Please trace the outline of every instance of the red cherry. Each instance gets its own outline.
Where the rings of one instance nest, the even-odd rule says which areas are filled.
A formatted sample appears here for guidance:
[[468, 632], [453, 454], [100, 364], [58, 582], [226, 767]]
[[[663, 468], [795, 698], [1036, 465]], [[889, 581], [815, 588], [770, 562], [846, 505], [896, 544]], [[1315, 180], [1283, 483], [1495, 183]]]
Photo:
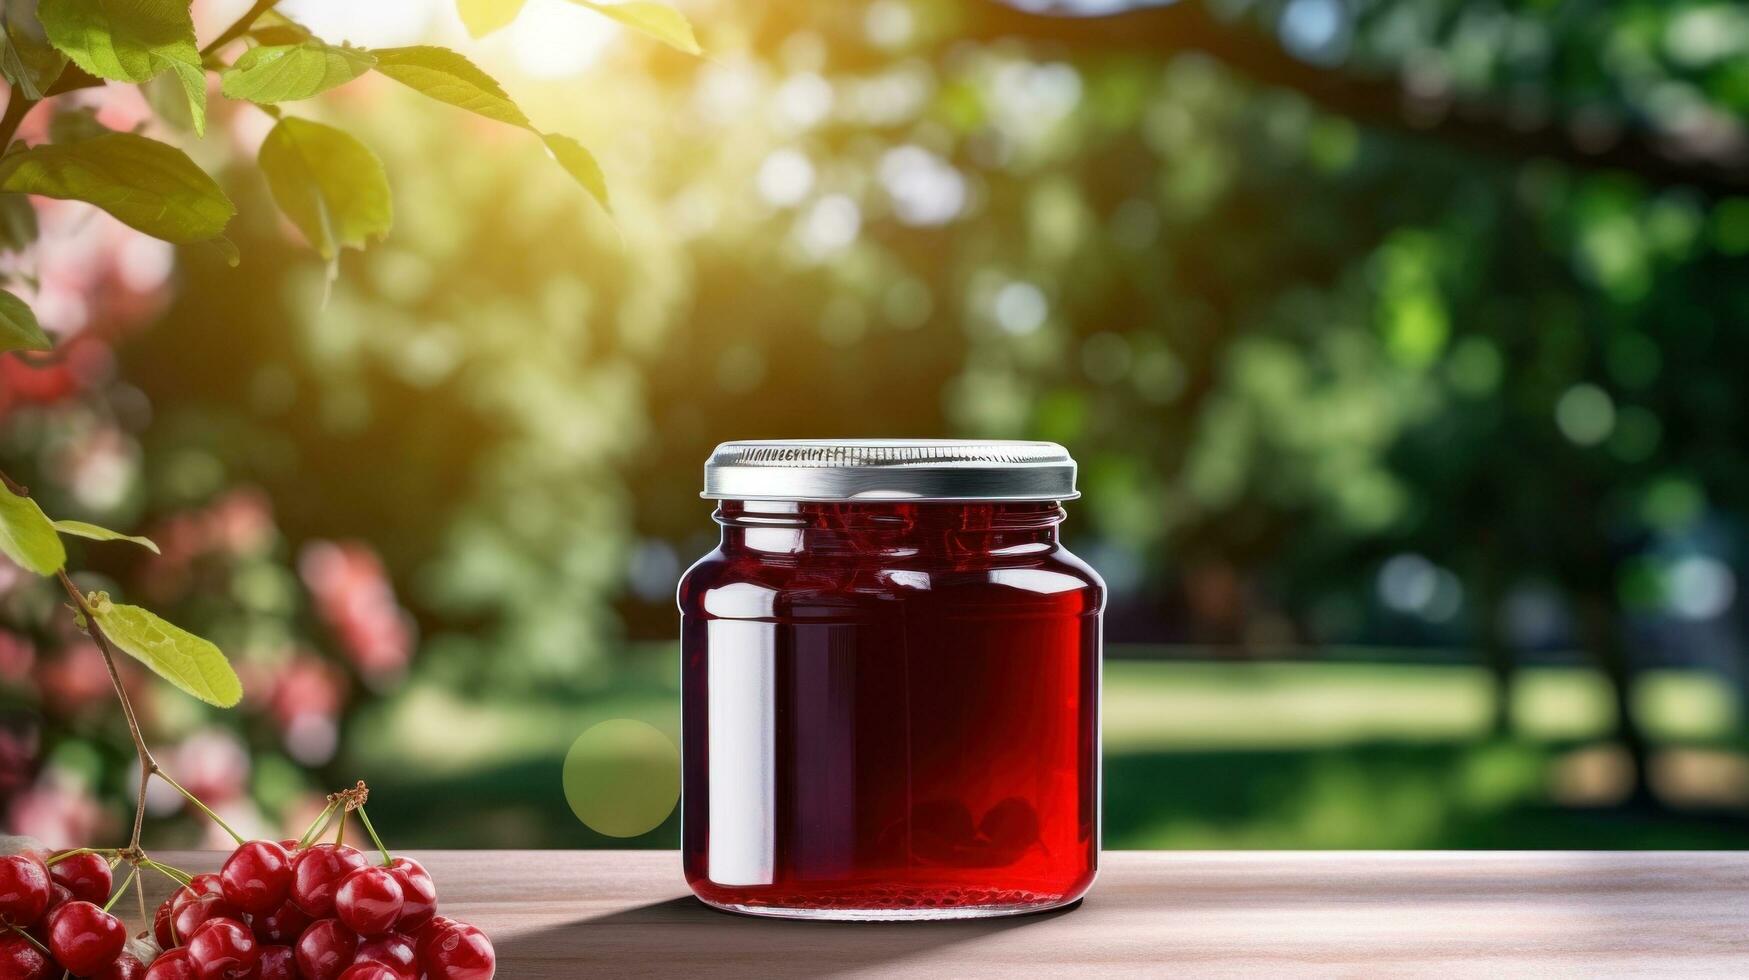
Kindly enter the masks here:
[[[44, 921], [51, 917], [54, 911], [62, 905], [78, 899], [66, 886], [58, 882], [52, 882], [49, 902], [44, 914]], [[94, 904], [100, 904], [108, 899], [105, 898]]]
[[197, 970], [185, 947], [167, 951], [156, 958], [146, 972], [145, 980], [200, 980]]
[[359, 963], [350, 967], [339, 976], [339, 980], [406, 980], [403, 976], [387, 968], [374, 963]]
[[53, 881], [67, 888], [75, 899], [92, 903], [100, 906], [108, 900], [113, 884], [112, 873], [108, 861], [97, 853], [85, 852], [60, 859], [49, 869]]
[[59, 968], [24, 936], [9, 930], [0, 930], [0, 976], [22, 980], [51, 980], [59, 974]]
[[202, 873], [192, 877], [189, 885], [185, 886], [190, 900], [205, 897], [224, 898], [224, 893], [220, 876], [213, 873]]
[[74, 901], [61, 906], [49, 921], [48, 945], [54, 957], [62, 967], [76, 975], [84, 977], [95, 973], [114, 962], [127, 942], [127, 931], [121, 921], [90, 902]]
[[185, 901], [173, 912], [170, 922], [175, 936], [186, 946], [194, 934], [207, 922], [214, 919], [224, 919], [241, 920], [241, 913], [222, 898], [210, 896]]
[[417, 957], [422, 961], [429, 941], [435, 938], [450, 926], [457, 925], [457, 920], [441, 915], [437, 915], [420, 930], [413, 935]]
[[253, 916], [252, 924], [257, 937], [265, 944], [289, 946], [295, 943], [305, 930], [314, 920], [289, 900], [276, 910], [266, 915]]
[[298, 980], [298, 972], [293, 948], [288, 945], [265, 945], [260, 948], [256, 980]]
[[172, 921], [173, 917], [172, 898], [164, 901], [155, 911], [153, 927], [154, 937], [162, 950], [169, 950], [179, 945], [179, 936], [172, 936]]
[[291, 897], [303, 911], [317, 918], [327, 918], [335, 915], [334, 897], [341, 880], [353, 870], [367, 866], [368, 862], [360, 852], [350, 846], [333, 844], [314, 845], [300, 853], [292, 860], [293, 878]]
[[361, 941], [354, 959], [355, 964], [373, 963], [389, 969], [402, 980], [416, 980], [419, 974], [418, 959], [412, 938], [399, 932]]
[[353, 962], [358, 946], [358, 938], [337, 919], [324, 919], [311, 925], [302, 935], [296, 945], [295, 952], [298, 969], [304, 980], [336, 980], [342, 971]]
[[285, 902], [290, 892], [292, 877], [290, 857], [280, 844], [269, 841], [252, 841], [238, 847], [226, 861], [219, 876], [224, 897], [244, 913], [261, 914], [273, 911]]
[[92, 980], [143, 980], [147, 974], [147, 967], [131, 953], [123, 952], [112, 964], [94, 975]]
[[189, 939], [187, 947], [190, 959], [195, 964], [200, 980], [224, 980], [229, 977], [250, 975], [259, 959], [259, 948], [253, 933], [240, 921], [228, 918], [214, 918], [203, 925]]
[[388, 867], [400, 886], [403, 894], [403, 908], [396, 928], [403, 933], [416, 934], [434, 917], [437, 907], [437, 891], [433, 879], [420, 862], [406, 856], [396, 856]]
[[350, 872], [341, 882], [335, 894], [335, 904], [338, 917], [350, 928], [362, 936], [381, 935], [390, 931], [400, 917], [404, 903], [402, 891], [394, 874], [384, 867], [363, 867]]
[[495, 972], [495, 951], [489, 939], [478, 928], [462, 923], [456, 923], [445, 928], [429, 939], [421, 955], [421, 963], [429, 980], [491, 980]]
[[51, 895], [51, 878], [41, 860], [30, 854], [16, 854], [0, 857], [0, 923], [28, 927], [41, 921], [47, 909]]

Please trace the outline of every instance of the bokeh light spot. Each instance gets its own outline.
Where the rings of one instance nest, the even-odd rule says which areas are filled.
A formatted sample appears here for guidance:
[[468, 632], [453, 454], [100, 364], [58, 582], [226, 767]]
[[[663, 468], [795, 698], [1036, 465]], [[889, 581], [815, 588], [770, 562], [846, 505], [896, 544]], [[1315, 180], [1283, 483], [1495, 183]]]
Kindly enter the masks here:
[[625, 838], [643, 835], [660, 826], [674, 810], [679, 798], [680, 759], [678, 749], [667, 735], [648, 723], [631, 719], [612, 719], [588, 728], [572, 745], [563, 764], [563, 783], [566, 799], [577, 818], [594, 831], [610, 837]]
[[1594, 446], [1605, 440], [1614, 429], [1616, 416], [1614, 404], [1609, 395], [1595, 384], [1577, 384], [1568, 389], [1557, 402], [1555, 414], [1559, 430], [1574, 444], [1582, 446]]

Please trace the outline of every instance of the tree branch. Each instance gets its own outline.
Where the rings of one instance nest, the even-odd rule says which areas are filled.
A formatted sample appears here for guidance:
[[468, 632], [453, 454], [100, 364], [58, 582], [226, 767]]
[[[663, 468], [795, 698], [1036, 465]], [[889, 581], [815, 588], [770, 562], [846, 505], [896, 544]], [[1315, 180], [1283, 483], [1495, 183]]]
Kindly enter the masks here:
[[257, 0], [246, 12], [198, 52], [203, 59], [214, 53], [227, 44], [249, 31], [260, 16], [277, 5], [280, 0]]
[[1639, 126], [1612, 134], [1570, 118], [1553, 117], [1531, 126], [1515, 116], [1503, 101], [1417, 99], [1398, 79], [1311, 64], [1288, 54], [1273, 36], [1242, 21], [1226, 21], [1209, 10], [1205, 0], [1187, 0], [1099, 17], [1054, 16], [1019, 9], [999, 0], [962, 0], [963, 23], [953, 39], [992, 40], [1014, 38], [1077, 53], [1133, 53], [1163, 55], [1189, 50], [1207, 55], [1254, 83], [1293, 89], [1323, 108], [1367, 124], [1517, 160], [1550, 158], [1578, 168], [1623, 170], [1659, 184], [1690, 185], [1713, 194], [1749, 192], [1749, 140], [1736, 130], [1704, 133], [1683, 141]]

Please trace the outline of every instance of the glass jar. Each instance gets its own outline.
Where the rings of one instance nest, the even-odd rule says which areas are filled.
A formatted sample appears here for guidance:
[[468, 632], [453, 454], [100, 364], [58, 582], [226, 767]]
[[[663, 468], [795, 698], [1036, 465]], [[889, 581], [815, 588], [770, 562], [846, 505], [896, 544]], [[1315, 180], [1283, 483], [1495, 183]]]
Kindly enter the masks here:
[[720, 546], [688, 570], [679, 587], [683, 668], [683, 840], [685, 872], [693, 892], [710, 905], [742, 913], [819, 919], [916, 919], [990, 916], [1050, 909], [1078, 900], [1094, 879], [1099, 848], [1101, 617], [1105, 587], [1095, 572], [1058, 542], [1063, 500], [1074, 498], [1075, 465], [1062, 447], [1047, 443], [908, 441], [724, 443], [707, 463], [705, 497], [719, 500]]

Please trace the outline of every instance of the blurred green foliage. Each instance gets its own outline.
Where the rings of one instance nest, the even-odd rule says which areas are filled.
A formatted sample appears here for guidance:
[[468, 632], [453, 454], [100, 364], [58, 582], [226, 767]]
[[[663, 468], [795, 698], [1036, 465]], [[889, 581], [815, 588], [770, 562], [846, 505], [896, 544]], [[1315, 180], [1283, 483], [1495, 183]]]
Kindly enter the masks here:
[[[332, 94], [321, 112], [368, 138], [390, 173], [398, 227], [379, 248], [346, 257], [326, 302], [321, 271], [295, 256], [253, 176], [234, 176], [242, 269], [190, 252], [162, 323], [121, 348], [120, 374], [152, 408], [138, 429], [146, 488], [120, 507], [154, 512], [195, 505], [237, 483], [265, 487], [285, 540], [366, 538], [379, 550], [422, 639], [408, 686], [350, 720], [342, 759], [402, 788], [401, 817], [430, 843], [451, 842], [414, 812], [427, 792], [484, 798], [478, 842], [598, 843], [563, 818], [555, 758], [590, 722], [620, 715], [661, 723], [672, 693], [628, 649], [673, 636], [672, 583], [713, 538], [697, 468], [714, 442], [743, 436], [972, 435], [1061, 440], [1083, 464], [1069, 538], [1112, 583], [1114, 638], [1216, 644], [1221, 656], [1302, 657], [1335, 643], [1459, 649], [1488, 668], [1225, 667], [1223, 677], [1113, 669], [1110, 780], [1113, 845], [1623, 846], [1740, 840], [1741, 824], [1604, 818], [1577, 832], [1567, 810], [1656, 794], [1674, 806], [1739, 814], [1749, 798], [1740, 770], [1744, 552], [1749, 190], [1742, 168], [1749, 94], [1749, 21], [1734, 4], [1191, 1], [1058, 22], [989, 1], [754, 4], [720, 0], [688, 7], [711, 58], [612, 44], [591, 67], [547, 82], [518, 74], [510, 45], [481, 53], [537, 123], [598, 146], [616, 207], [609, 221], [517, 134], [417, 107], [414, 95], [366, 78]], [[1256, 697], [1281, 683], [1300, 700], [1233, 712], [1234, 730], [1268, 734], [1185, 748], [1187, 732], [1126, 730], [1128, 717], [1217, 704], [1228, 682]], [[1656, 779], [1671, 747], [1700, 738], [1732, 791], [1714, 797]], [[1416, 726], [1367, 728], [1368, 706], [1418, 704]], [[1332, 738], [1306, 715], [1343, 718], [1365, 736]], [[1576, 755], [1600, 738], [1625, 744], [1627, 760]], [[1605, 773], [1563, 797], [1560, 772]], [[1548, 685], [1585, 690], [1577, 715]]]

